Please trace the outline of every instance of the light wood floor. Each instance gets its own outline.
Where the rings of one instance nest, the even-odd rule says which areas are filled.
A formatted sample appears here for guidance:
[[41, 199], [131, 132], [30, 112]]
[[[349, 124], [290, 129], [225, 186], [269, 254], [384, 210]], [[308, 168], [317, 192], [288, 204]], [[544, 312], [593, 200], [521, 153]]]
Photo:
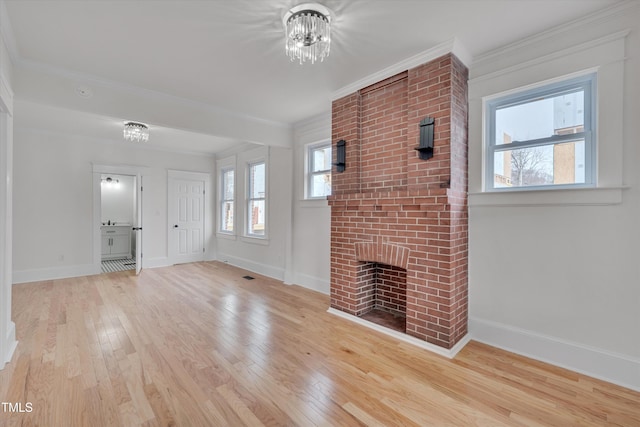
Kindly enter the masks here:
[[13, 309], [19, 344], [13, 359], [0, 374], [0, 401], [32, 405], [32, 412], [16, 413], [0, 412], [0, 425], [77, 426], [222, 426], [265, 425], [396, 426], [539, 425], [550, 426], [605, 425], [640, 426], [640, 393], [638, 393], [471, 341], [453, 361], [422, 350], [327, 313], [328, 296], [255, 275], [255, 281], [244, 280], [245, 271], [212, 261], [143, 271], [140, 277], [126, 272], [13, 286]]

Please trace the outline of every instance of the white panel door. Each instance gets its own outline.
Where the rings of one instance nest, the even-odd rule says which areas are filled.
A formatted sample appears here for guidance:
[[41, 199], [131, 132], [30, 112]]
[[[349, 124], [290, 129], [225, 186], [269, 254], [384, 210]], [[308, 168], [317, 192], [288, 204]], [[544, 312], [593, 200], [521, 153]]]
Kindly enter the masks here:
[[169, 183], [169, 249], [170, 261], [174, 264], [200, 261], [204, 260], [204, 181], [170, 178]]

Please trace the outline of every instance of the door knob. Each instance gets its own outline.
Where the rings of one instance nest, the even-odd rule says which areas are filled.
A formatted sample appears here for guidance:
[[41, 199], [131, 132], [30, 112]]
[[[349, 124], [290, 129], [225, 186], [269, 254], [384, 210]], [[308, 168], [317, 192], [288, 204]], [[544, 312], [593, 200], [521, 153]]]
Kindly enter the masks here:
[[178, 227], [177, 223], [175, 226], [174, 224], [174, 228], [178, 228]]

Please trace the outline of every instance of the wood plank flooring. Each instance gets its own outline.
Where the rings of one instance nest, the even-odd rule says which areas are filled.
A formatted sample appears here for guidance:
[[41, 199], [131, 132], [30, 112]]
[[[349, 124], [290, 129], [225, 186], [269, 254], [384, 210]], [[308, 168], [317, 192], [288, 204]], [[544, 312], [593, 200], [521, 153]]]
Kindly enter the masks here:
[[325, 295], [253, 274], [255, 281], [241, 279], [247, 272], [221, 263], [209, 262], [146, 270], [137, 278], [131, 271], [13, 286], [13, 309], [19, 344], [12, 361], [0, 374], [0, 402], [21, 403], [24, 412], [0, 411], [0, 426], [334, 426], [506, 426], [554, 426], [599, 425], [640, 426], [640, 397], [639, 393], [477, 343], [472, 342], [452, 361], [326, 313], [330, 299]]

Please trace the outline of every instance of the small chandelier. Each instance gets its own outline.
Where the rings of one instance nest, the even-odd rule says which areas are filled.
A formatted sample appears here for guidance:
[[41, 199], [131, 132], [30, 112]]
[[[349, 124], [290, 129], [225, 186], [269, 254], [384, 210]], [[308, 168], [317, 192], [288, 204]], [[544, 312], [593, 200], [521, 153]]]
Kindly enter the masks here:
[[148, 126], [144, 124], [136, 122], [126, 122], [124, 125], [124, 129], [123, 133], [124, 139], [129, 141], [136, 142], [144, 142], [148, 141], [149, 137], [149, 133]]
[[298, 60], [301, 65], [306, 61], [311, 61], [312, 64], [318, 60], [322, 61], [329, 55], [330, 47], [330, 35], [331, 13], [329, 9], [321, 5], [314, 3], [305, 3], [290, 9], [285, 15], [283, 19], [286, 35], [286, 52], [291, 61]]
[[101, 179], [101, 185], [105, 185], [110, 188], [115, 185], [117, 187], [119, 187], [120, 184], [118, 179], [114, 179], [110, 177], [106, 177], [106, 178]]

